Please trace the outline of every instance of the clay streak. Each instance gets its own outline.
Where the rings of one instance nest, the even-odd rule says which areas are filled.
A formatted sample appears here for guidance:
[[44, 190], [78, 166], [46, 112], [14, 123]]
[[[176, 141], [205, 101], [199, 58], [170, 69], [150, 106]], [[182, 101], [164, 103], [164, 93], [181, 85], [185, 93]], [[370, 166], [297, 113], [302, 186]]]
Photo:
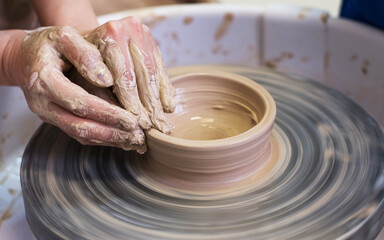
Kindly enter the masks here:
[[218, 41], [225, 35], [229, 27], [233, 21], [234, 17], [235, 16], [231, 13], [226, 13], [222, 21], [215, 34], [215, 40]]

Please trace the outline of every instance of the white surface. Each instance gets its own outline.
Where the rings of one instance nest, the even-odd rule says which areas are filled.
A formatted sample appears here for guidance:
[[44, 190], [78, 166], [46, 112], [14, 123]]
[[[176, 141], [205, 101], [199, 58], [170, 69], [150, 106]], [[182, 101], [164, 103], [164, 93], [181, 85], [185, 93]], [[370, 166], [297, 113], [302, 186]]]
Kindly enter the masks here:
[[[299, 73], [312, 79], [324, 82], [324, 55], [326, 52], [326, 36], [325, 32], [327, 27], [328, 15], [327, 11], [316, 9], [299, 8], [293, 6], [289, 7], [282, 5], [274, 5], [266, 8], [266, 12], [264, 20], [264, 64], [276, 64], [277, 67], [286, 71]], [[284, 19], [284, 24], [280, 23]]]
[[[276, 64], [277, 69], [296, 73], [318, 80], [342, 90], [348, 95], [359, 102], [384, 123], [384, 67], [384, 56], [380, 50], [384, 48], [384, 34], [368, 27], [339, 19], [328, 19], [326, 24], [320, 18], [325, 11], [298, 7], [270, 6], [266, 8], [249, 5], [230, 6], [225, 4], [182, 7], [168, 7], [144, 10], [134, 13], [142, 17], [145, 22], [152, 24], [152, 31], [162, 50], [167, 66], [173, 66], [189, 64], [222, 63], [238, 64], [252, 66], [257, 65], [278, 57], [285, 52], [292, 53], [291, 57], [285, 58]], [[0, 218], [4, 217], [5, 210], [10, 209], [12, 217], [3, 221], [0, 227], [0, 240], [25, 239], [33, 239], [26, 225], [18, 177], [20, 158], [28, 140], [41, 121], [29, 112], [20, 89], [0, 86]], [[234, 21], [228, 27], [222, 38], [215, 40], [215, 34], [225, 15], [230, 12], [234, 14]], [[134, 12], [122, 12], [100, 17], [100, 22], [122, 18]], [[362, 64], [369, 59], [370, 65], [366, 66], [367, 74], [362, 74]], [[189, 25], [184, 23], [186, 17], [194, 19]], [[372, 91], [367, 95], [367, 85]], [[302, 18], [303, 9], [306, 15]], [[351, 59], [352, 53], [357, 56]], [[360, 89], [366, 89], [365, 93]]]
[[340, 0], [306, 0], [219, 0], [219, 2], [233, 4], [256, 4], [259, 6], [265, 6], [271, 4], [282, 4], [289, 5], [312, 8], [321, 9], [328, 12], [332, 17], [336, 17], [339, 16], [339, 12], [340, 6], [342, 1]]

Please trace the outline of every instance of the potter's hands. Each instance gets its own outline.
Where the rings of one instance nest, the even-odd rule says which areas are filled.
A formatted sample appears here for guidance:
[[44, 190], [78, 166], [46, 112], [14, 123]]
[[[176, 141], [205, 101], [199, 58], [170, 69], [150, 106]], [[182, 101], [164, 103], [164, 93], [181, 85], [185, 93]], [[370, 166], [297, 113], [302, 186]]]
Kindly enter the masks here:
[[[23, 90], [29, 106], [31, 110], [39, 115], [44, 121], [49, 122], [59, 127], [69, 135], [84, 144], [115, 146], [128, 150], [135, 149], [139, 152], [144, 152], [146, 148], [143, 130], [154, 127], [166, 133], [171, 132], [172, 126], [166, 119], [164, 112], [170, 112], [174, 110], [174, 102], [173, 98], [175, 91], [167, 77], [158, 46], [153, 39], [148, 28], [140, 23], [138, 19], [131, 17], [118, 21], [109, 22], [101, 26], [87, 36], [86, 40], [75, 30], [70, 27], [51, 27], [39, 29], [22, 35], [21, 47], [13, 47], [12, 56], [19, 56], [11, 62], [10, 72], [17, 73], [12, 78]], [[74, 74], [69, 79], [62, 73], [69, 68], [71, 63], [81, 75], [80, 78]], [[114, 103], [112, 94], [107, 87], [111, 87], [121, 103]], [[129, 111], [121, 108], [120, 104]]]
[[101, 87], [108, 87], [113, 85], [113, 78], [108, 68], [103, 62], [101, 55], [95, 46], [89, 43], [74, 29], [70, 27], [48, 27], [31, 32], [26, 35], [22, 44], [22, 58], [24, 63], [25, 77], [19, 80], [19, 84], [24, 93], [30, 109], [41, 117], [40, 118], [59, 127], [69, 135], [84, 144], [116, 146], [125, 149], [136, 149], [141, 152], [145, 151], [145, 143], [144, 134], [137, 122], [138, 117], [125, 110], [87, 92], [82, 88], [69, 80], [62, 72], [69, 67], [67, 61], [74, 65], [77, 70], [83, 77], [94, 85]]
[[174, 98], [175, 90], [168, 79], [159, 48], [152, 36], [149, 28], [141, 23], [139, 19], [134, 17], [129, 17], [121, 20], [109, 22], [101, 26], [86, 37], [88, 41], [96, 45], [103, 57], [103, 59], [110, 71], [114, 80], [113, 91], [118, 98], [123, 107], [139, 118], [139, 124], [141, 128], [146, 129], [152, 127], [156, 128], [165, 133], [170, 133], [173, 126], [166, 118], [164, 112], [173, 112], [175, 107]]

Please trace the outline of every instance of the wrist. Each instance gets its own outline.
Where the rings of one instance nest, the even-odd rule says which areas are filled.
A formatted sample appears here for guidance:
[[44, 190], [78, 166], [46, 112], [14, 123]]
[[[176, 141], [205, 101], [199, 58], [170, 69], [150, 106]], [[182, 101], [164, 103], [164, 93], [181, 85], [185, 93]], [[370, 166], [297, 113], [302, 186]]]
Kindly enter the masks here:
[[27, 34], [24, 30], [9, 30], [5, 31], [0, 31], [0, 62], [1, 60], [0, 69], [0, 85], [21, 86], [24, 78], [25, 78], [25, 70], [26, 72], [25, 60], [23, 57], [22, 44]]

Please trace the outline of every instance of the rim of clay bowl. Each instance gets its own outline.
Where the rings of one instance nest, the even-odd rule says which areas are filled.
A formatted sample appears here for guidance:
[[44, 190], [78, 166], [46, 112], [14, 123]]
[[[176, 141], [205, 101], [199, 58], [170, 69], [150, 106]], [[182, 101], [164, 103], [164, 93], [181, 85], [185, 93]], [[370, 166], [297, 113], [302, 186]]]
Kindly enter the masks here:
[[163, 133], [158, 130], [153, 128], [147, 131], [148, 137], [151, 137], [155, 140], [161, 142], [166, 143], [175, 147], [194, 148], [204, 149], [218, 147], [231, 146], [249, 141], [251, 139], [257, 138], [263, 135], [270, 130], [274, 123], [276, 115], [276, 105], [274, 100], [268, 91], [263, 86], [248, 78], [243, 76], [231, 73], [214, 71], [207, 71], [199, 73], [189, 73], [176, 76], [172, 78], [172, 82], [176, 82], [186, 77], [197, 76], [211, 76], [229, 79], [230, 80], [243, 85], [252, 90], [260, 96], [265, 106], [265, 112], [261, 120], [253, 127], [244, 132], [237, 135], [226, 138], [211, 140], [194, 140], [184, 139], [168, 135]]

